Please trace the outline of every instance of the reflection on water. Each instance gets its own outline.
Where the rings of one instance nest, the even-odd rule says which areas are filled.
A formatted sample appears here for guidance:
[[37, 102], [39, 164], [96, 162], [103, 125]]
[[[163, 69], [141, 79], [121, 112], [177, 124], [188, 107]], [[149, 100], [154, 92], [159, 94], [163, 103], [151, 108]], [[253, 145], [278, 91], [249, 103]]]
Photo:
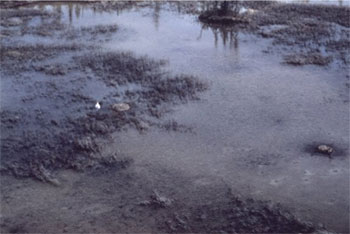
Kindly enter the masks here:
[[[80, 18], [85, 16], [85, 13], [90, 16], [93, 16], [97, 14], [103, 14], [107, 12], [112, 13], [116, 15], [120, 15], [124, 11], [128, 9], [137, 8], [137, 4], [132, 3], [123, 5], [120, 7], [113, 7], [113, 9], [109, 9], [102, 4], [102, 7], [95, 7], [88, 3], [80, 2], [78, 3], [65, 1], [67, 2], [53, 2], [49, 4], [45, 3], [33, 3], [32, 5], [36, 8], [40, 10], [51, 10], [57, 13], [58, 17], [64, 16], [68, 17], [69, 24], [72, 24], [79, 20]], [[159, 17], [160, 3], [156, 1], [155, 14], [155, 22], [159, 23]]]
[[[144, 8], [145, 5], [148, 5], [147, 11], [152, 21], [155, 31], [161, 33], [160, 27], [164, 20], [168, 21], [171, 18], [174, 22], [167, 22], [162, 26], [171, 27], [175, 27], [177, 23], [176, 20], [170, 17], [168, 12], [163, 12], [162, 10], [165, 6], [170, 7], [180, 14], [186, 13], [201, 12], [213, 9], [220, 9], [226, 6], [232, 10], [239, 12], [240, 8], [239, 1], [231, 2], [226, 5], [217, 1], [213, 2], [174, 2], [164, 3], [157, 1], [153, 2], [137, 2], [126, 4], [122, 4], [111, 7], [108, 5], [101, 4], [97, 7], [93, 4], [89, 4], [69, 2], [57, 2], [49, 4], [35, 4], [40, 10], [49, 9], [58, 13], [59, 20], [74, 26], [85, 25], [110, 24], [114, 22], [118, 24], [120, 20], [115, 18], [124, 12], [140, 8]], [[203, 40], [203, 32], [210, 32], [212, 36], [212, 42], [215, 48], [222, 48], [237, 51], [239, 44], [238, 29], [234, 27], [222, 27], [198, 23], [199, 28], [199, 35], [197, 34], [194, 38], [198, 41]], [[322, 4], [349, 5], [342, 0], [275, 0], [291, 3], [314, 4]], [[83, 21], [88, 21], [89, 23], [83, 23]]]
[[[220, 9], [226, 6], [231, 9], [239, 11], [240, 9], [239, 1], [227, 3], [229, 5], [223, 5], [223, 3], [213, 2], [174, 2], [164, 3], [156, 1], [154, 2], [137, 2], [112, 6], [101, 4], [97, 6], [93, 4], [89, 4], [69, 2], [57, 2], [49, 4], [35, 4], [36, 7], [43, 10], [48, 9], [57, 12], [60, 21], [77, 27], [82, 26], [91, 26], [101, 24], [110, 24], [114, 23], [119, 24], [124, 22], [126, 24], [136, 24], [131, 16], [128, 20], [124, 21], [117, 17], [126, 12], [132, 12], [136, 9], [143, 9], [155, 28], [148, 33], [152, 34], [155, 29], [155, 33], [163, 34], [165, 30], [174, 30], [179, 21], [174, 15], [170, 15], [168, 11], [161, 11], [165, 8], [171, 8], [181, 15], [189, 15], [184, 13], [202, 12], [207, 10], [216, 9]], [[237, 51], [239, 44], [239, 33], [238, 28], [234, 27], [209, 25], [199, 22], [191, 25], [192, 29], [198, 33], [193, 38], [197, 41], [205, 40], [206, 41], [211, 40], [216, 49], [220, 48]], [[313, 4], [315, 3], [344, 5], [343, 0], [279, 0], [284, 2], [295, 3]], [[203, 39], [204, 32], [210, 32], [212, 37]], [[179, 35], [184, 34], [182, 28], [178, 33]], [[139, 24], [144, 25], [144, 22], [139, 22]], [[192, 15], [193, 19], [198, 15]], [[168, 29], [163, 28], [168, 26]]]
[[[37, 4], [37, 7], [41, 10], [48, 8], [53, 8], [57, 13], [62, 14], [62, 8], [66, 8], [64, 11], [68, 13], [69, 23], [73, 24], [75, 19], [79, 19], [87, 9], [94, 12], [94, 13], [106, 11], [111, 11], [108, 7], [103, 8], [99, 8], [91, 7], [91, 5], [82, 3], [66, 2], [56, 2], [49, 5], [45, 4]], [[206, 1], [194, 2], [169, 2], [176, 6], [178, 13], [188, 13], [189, 6], [193, 6], [193, 9], [200, 9], [200, 11], [205, 11], [214, 9], [229, 8], [234, 11], [239, 12], [240, 8], [239, 2], [243, 1], [232, 1], [226, 2], [226, 5], [222, 2], [215, 1], [211, 2]], [[346, 6], [350, 6], [350, 1], [338, 0], [274, 0], [280, 2], [292, 3], [307, 4], [322, 4], [331, 5]], [[153, 20], [157, 30], [159, 26], [159, 20], [162, 2], [156, 1], [154, 2], [147, 2], [153, 5]], [[126, 4], [120, 7], [114, 7], [113, 12], [118, 15], [124, 11], [128, 9], [134, 8], [139, 6], [136, 4]]]
[[[215, 8], [215, 3], [211, 2], [189, 2], [185, 3], [181, 2], [176, 2], [164, 3], [156, 1], [148, 3], [148, 6], [136, 3], [127, 4], [111, 8], [101, 6], [99, 7], [89, 4], [69, 2], [57, 2], [49, 4], [34, 4], [35, 7], [41, 10], [48, 10], [56, 12], [59, 21], [76, 27], [85, 26], [91, 26], [105, 24], [111, 24], [115, 22], [120, 26], [120, 24], [129, 24], [137, 19], [132, 16], [126, 16], [124, 13], [142, 9], [146, 12], [145, 16], [150, 19], [155, 31], [154, 33], [164, 33], [165, 26], [169, 30], [174, 30], [174, 27], [178, 28], [179, 19], [174, 14], [170, 14], [168, 10], [164, 10], [164, 8], [170, 7], [181, 15], [185, 15], [189, 16], [188, 12], [193, 13], [192, 10], [194, 9], [202, 11]], [[211, 40], [215, 48], [232, 49], [237, 50], [238, 46], [238, 28], [229, 26], [209, 25], [199, 22], [190, 25], [191, 31], [197, 34], [193, 38], [194, 41]], [[239, 9], [237, 3], [234, 4], [230, 3], [230, 8]], [[210, 32], [210, 37], [203, 38], [204, 32]], [[142, 28], [145, 26], [145, 22], [138, 21]], [[159, 30], [160, 26], [160, 21], [162, 21], [163, 30]], [[191, 18], [196, 19], [196, 15], [190, 14]], [[180, 28], [178, 34], [182, 34]], [[123, 21], [125, 16], [127, 20]], [[45, 19], [40, 22], [44, 23]], [[123, 17], [119, 18], [123, 13]], [[152, 31], [148, 32], [152, 35]]]
[[157, 0], [154, 4], [153, 21], [156, 29], [157, 31], [159, 27], [159, 23], [160, 11], [161, 7], [160, 4], [162, 4], [158, 1]]
[[197, 39], [199, 41], [202, 37], [203, 31], [208, 30], [209, 30], [213, 33], [214, 37], [214, 43], [216, 48], [218, 47], [219, 39], [221, 39], [222, 44], [224, 48], [227, 48], [227, 45], [231, 50], [232, 48], [236, 50], [238, 47], [238, 29], [235, 27], [222, 27], [213, 25], [203, 24], [199, 35]]

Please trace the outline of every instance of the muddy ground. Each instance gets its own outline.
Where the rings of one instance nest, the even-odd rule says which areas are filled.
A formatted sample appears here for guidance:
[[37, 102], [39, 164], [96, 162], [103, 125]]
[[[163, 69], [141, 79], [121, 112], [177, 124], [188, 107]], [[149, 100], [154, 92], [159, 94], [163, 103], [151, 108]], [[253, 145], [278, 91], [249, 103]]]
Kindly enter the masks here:
[[[118, 37], [126, 29], [113, 22], [105, 24], [79, 27], [62, 20], [63, 15], [59, 5], [17, 3], [2, 2], [0, 15], [1, 97], [1, 233], [116, 233], [120, 232], [271, 233], [301, 233], [324, 232], [329, 229], [322, 224], [309, 222], [276, 202], [241, 196], [239, 190], [232, 189], [226, 182], [217, 177], [194, 178], [169, 166], [157, 162], [139, 163], [138, 158], [115, 147], [115, 137], [129, 131], [136, 131], [141, 137], [151, 131], [159, 131], [163, 134], [186, 134], [195, 136], [196, 132], [191, 125], [181, 123], [172, 117], [176, 109], [180, 106], [201, 101], [201, 96], [211, 88], [210, 84], [199, 77], [170, 71], [169, 61], [136, 54], [126, 50], [110, 51], [104, 44], [120, 40], [133, 40]], [[249, 2], [243, 4], [242, 21], [233, 25], [200, 23], [204, 29], [208, 28], [233, 42], [236, 29], [270, 41], [265, 53], [279, 55], [281, 66], [296, 66], [313, 65], [325, 67], [332, 66], [345, 70], [349, 63], [349, 19], [350, 9], [346, 7], [281, 4], [269, 2]], [[98, 3], [80, 3], [85, 7], [96, 11], [117, 14], [125, 10], [141, 11], [153, 6], [152, 3], [109, 2]], [[169, 11], [197, 17], [206, 7], [205, 3], [183, 2], [158, 5]], [[259, 157], [244, 159], [245, 165], [253, 168], [257, 165], [274, 165], [274, 157], [263, 155]], [[335, 143], [335, 158], [348, 158], [348, 145]], [[308, 142], [307, 153], [312, 154], [320, 142]], [[348, 227], [343, 226], [334, 231], [349, 231]]]

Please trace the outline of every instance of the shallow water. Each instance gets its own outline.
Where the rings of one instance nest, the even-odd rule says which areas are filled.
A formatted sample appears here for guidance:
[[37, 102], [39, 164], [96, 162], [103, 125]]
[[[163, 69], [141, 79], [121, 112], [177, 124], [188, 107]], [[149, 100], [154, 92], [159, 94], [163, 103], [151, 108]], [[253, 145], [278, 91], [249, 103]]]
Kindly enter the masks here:
[[[176, 74], [191, 74], [208, 83], [210, 89], [201, 95], [200, 101], [177, 107], [169, 117], [193, 128], [193, 133], [172, 133], [154, 130], [142, 135], [132, 130], [116, 134], [114, 147], [124, 154], [133, 155], [136, 165], [147, 168], [164, 165], [192, 176], [196, 182], [200, 183], [213, 176], [220, 178], [236, 192], [243, 195], [281, 203], [307, 219], [324, 223], [332, 230], [347, 231], [349, 222], [349, 158], [347, 154], [349, 138], [348, 126], [349, 120], [347, 76], [347, 70], [338, 70], [335, 66], [323, 67], [310, 66], [296, 67], [281, 64], [282, 57], [262, 51], [271, 45], [271, 41], [243, 33], [238, 29], [224, 30], [203, 27], [195, 16], [176, 13], [171, 6], [160, 6], [155, 2], [154, 7], [127, 10], [116, 13], [97, 12], [83, 5], [63, 4], [44, 7], [63, 12], [62, 21], [77, 27], [106, 24], [117, 24], [120, 30], [112, 40], [102, 45], [107, 51], [126, 50], [139, 55], [146, 55], [152, 58], [169, 60], [167, 69]], [[338, 149], [346, 151], [344, 155], [331, 159], [320, 156], [312, 156], [304, 150], [307, 144], [318, 143], [334, 144]]]
[[314, 66], [296, 67], [281, 65], [281, 58], [275, 55], [263, 53], [263, 49], [270, 45], [270, 41], [242, 33], [237, 30], [223, 31], [203, 27], [194, 16], [178, 14], [170, 10], [161, 10], [168, 7], [154, 5], [154, 8], [122, 11], [118, 14], [96, 13], [89, 9], [81, 10], [80, 16], [74, 15], [69, 18], [69, 7], [63, 7], [64, 19], [80, 26], [117, 23], [123, 35], [103, 46], [109, 50], [129, 50], [138, 55], [147, 55], [153, 58], [165, 59], [169, 61], [168, 68], [175, 73], [192, 74], [211, 85], [209, 91], [203, 94], [200, 101], [177, 108], [171, 116], [181, 123], [193, 127], [194, 134], [168, 133], [154, 131], [141, 135], [132, 131], [116, 136], [116, 145], [120, 151], [137, 158], [136, 163], [140, 165], [153, 164], [162, 164], [173, 167], [184, 173], [203, 178], [210, 176], [219, 176], [238, 193], [259, 198], [281, 202], [303, 216], [314, 221], [322, 222], [338, 231], [347, 230], [349, 212], [349, 173], [348, 169], [349, 161], [346, 155], [331, 160], [326, 157], [312, 156], [304, 151], [305, 146], [314, 142], [332, 143], [344, 150], [348, 149], [349, 136], [348, 132], [349, 112], [347, 102], [349, 98], [348, 91], [345, 85], [347, 71]]

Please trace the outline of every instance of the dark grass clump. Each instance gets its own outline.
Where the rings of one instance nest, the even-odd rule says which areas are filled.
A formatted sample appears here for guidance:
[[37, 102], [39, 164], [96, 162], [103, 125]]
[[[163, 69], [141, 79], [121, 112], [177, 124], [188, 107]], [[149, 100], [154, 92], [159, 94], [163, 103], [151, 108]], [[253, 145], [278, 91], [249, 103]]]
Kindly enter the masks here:
[[207, 86], [203, 83], [198, 81], [195, 77], [184, 75], [173, 76], [167, 73], [163, 68], [166, 62], [153, 60], [147, 57], [136, 57], [130, 53], [116, 52], [109, 52], [105, 53], [101, 52], [93, 55], [94, 56], [87, 55], [77, 58], [81, 66], [85, 69], [90, 69], [95, 75], [109, 86], [119, 87], [122, 86], [131, 85], [139, 87], [138, 89], [128, 89], [125, 93], [126, 98], [132, 99], [132, 97], [137, 96], [138, 102], [134, 104], [138, 106], [146, 104], [148, 109], [151, 107], [156, 107], [166, 103], [187, 102], [185, 101], [197, 99], [197, 93], [206, 90]]
[[[1, 160], [1, 173], [10, 174], [19, 177], [29, 177], [37, 179], [44, 182], [55, 182], [54, 172], [58, 169], [72, 169], [78, 171], [84, 171], [90, 169], [101, 169], [105, 167], [118, 169], [125, 168], [130, 165], [132, 159], [123, 158], [116, 154], [108, 155], [102, 153], [101, 149], [106, 142], [101, 138], [102, 133], [98, 131], [87, 132], [81, 125], [76, 125], [71, 122], [70, 127], [66, 126], [62, 131], [52, 127], [49, 131], [40, 130], [34, 131], [26, 130], [21, 137], [11, 135], [1, 140], [1, 152], [2, 156]], [[2, 124], [6, 123], [7, 119], [2, 119]], [[21, 125], [12, 121], [13, 125]], [[48, 128], [51, 126], [45, 126]]]
[[[287, 55], [287, 62], [294, 65], [309, 64], [314, 64], [322, 66], [329, 64], [334, 59], [338, 60], [344, 64], [349, 64], [349, 56], [346, 55], [350, 47], [349, 27], [350, 25], [349, 17], [350, 13], [350, 8], [346, 7], [300, 4], [286, 4], [277, 3], [264, 6], [257, 7], [258, 11], [248, 16], [249, 22], [248, 31], [257, 32], [262, 36], [266, 38], [272, 38], [274, 45], [286, 46], [282, 50], [289, 50], [295, 55], [291, 56]], [[321, 50], [326, 53], [322, 56], [318, 55]], [[305, 56], [300, 54], [307, 54]], [[251, 5], [254, 5], [252, 1]]]
[[127, 52], [115, 52], [117, 53], [109, 52], [98, 52], [92, 55], [90, 54], [76, 58], [83, 67], [91, 69], [95, 75], [102, 79], [108, 85], [123, 85], [127, 83], [136, 83], [140, 84], [145, 83], [146, 84], [152, 83], [161, 79], [164, 73], [159, 68], [167, 62], [163, 61], [156, 61], [151, 59], [147, 57], [140, 57], [138, 58]]
[[53, 15], [53, 13], [44, 10], [25, 8], [20, 9], [18, 8], [14, 8], [8, 5], [6, 6], [5, 2], [0, 2], [0, 20], [3, 20], [14, 17], [25, 18], [31, 18], [36, 16], [40, 16], [45, 17]]
[[20, 72], [31, 71], [36, 62], [41, 62], [58, 56], [65, 53], [70, 52], [75, 52], [83, 48], [83, 45], [73, 44], [55, 45], [45, 45], [41, 44], [27, 45], [2, 45], [0, 48], [0, 58], [1, 71], [7, 74], [16, 74]]
[[350, 9], [347, 7], [329, 6], [325, 5], [303, 4], [290, 4], [276, 3], [268, 2], [268, 4], [264, 4], [264, 2], [258, 3], [253, 1], [248, 3], [244, 3], [245, 6], [251, 7], [260, 11], [260, 13], [255, 16], [254, 21], [260, 26], [275, 24], [287, 24], [304, 19], [308, 19], [312, 18], [317, 19], [321, 22], [335, 23], [345, 27], [349, 27], [350, 23], [349, 19]]
[[323, 56], [322, 54], [318, 53], [310, 53], [308, 54], [294, 54], [285, 56], [284, 59], [286, 64], [289, 64], [297, 66], [304, 65], [311, 65], [309, 64], [323, 66], [327, 65], [333, 60], [332, 57], [328, 56]]
[[[95, 100], [80, 94], [74, 89], [69, 91], [56, 89], [42, 89], [43, 97], [53, 99], [57, 105], [64, 106], [64, 112], [59, 120], [50, 120], [50, 114], [45, 112], [43, 117], [38, 116], [42, 111], [35, 111], [28, 108], [15, 112], [3, 111], [1, 115], [1, 129], [4, 133], [1, 140], [1, 172], [19, 177], [32, 177], [42, 181], [55, 183], [54, 174], [57, 169], [70, 169], [81, 171], [92, 169], [101, 170], [105, 168], [124, 168], [129, 164], [119, 155], [111, 155], [104, 151], [105, 146], [111, 143], [113, 133], [132, 127], [142, 132], [153, 126], [171, 130], [183, 130], [182, 126], [173, 122], [170, 128], [168, 123], [162, 124], [161, 119], [165, 114], [169, 113], [174, 105], [198, 99], [198, 93], [207, 89], [206, 85], [191, 76], [182, 75], [176, 76], [168, 74], [163, 68], [165, 61], [157, 61], [144, 57], [136, 57], [129, 53], [106, 53], [94, 51], [83, 56], [76, 57], [72, 72], [80, 72], [83, 76], [85, 71], [90, 69], [94, 76], [93, 78], [115, 88], [115, 92], [107, 93], [103, 99], [101, 110], [89, 109], [76, 115], [77, 110], [83, 105], [95, 105]], [[128, 104], [131, 108], [126, 111], [117, 111], [112, 108], [116, 97]], [[18, 51], [15, 59], [22, 61], [30, 54], [38, 59], [33, 47], [30, 51]], [[50, 51], [44, 51], [44, 47], [36, 47], [38, 53], [45, 57], [51, 56]], [[52, 71], [51, 67], [48, 71]]]
[[177, 207], [175, 215], [166, 221], [166, 231], [173, 233], [314, 233], [316, 230], [312, 225], [296, 218], [296, 217], [279, 205], [273, 205], [272, 203], [264, 202], [252, 199], [242, 199], [229, 194], [229, 198], [224, 198], [219, 201], [212, 201], [207, 204], [201, 204], [194, 207], [182, 209]]

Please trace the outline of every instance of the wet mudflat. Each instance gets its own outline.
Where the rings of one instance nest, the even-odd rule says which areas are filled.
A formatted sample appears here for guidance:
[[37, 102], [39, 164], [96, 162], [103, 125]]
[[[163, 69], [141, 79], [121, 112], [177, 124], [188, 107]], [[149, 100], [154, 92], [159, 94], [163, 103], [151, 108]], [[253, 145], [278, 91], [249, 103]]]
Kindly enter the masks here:
[[[100, 232], [262, 232], [266, 233], [331, 231], [336, 232], [349, 232], [349, 108], [349, 79], [347, 66], [349, 62], [349, 9], [345, 7], [247, 2], [241, 9], [242, 24], [222, 25], [199, 22], [198, 15], [209, 7], [203, 3], [140, 3], [135, 4], [125, 3], [101, 3], [79, 4], [68, 3], [32, 4], [17, 8], [1, 5], [1, 230], [14, 233], [39, 232], [95, 233]], [[334, 149], [330, 156], [317, 152], [317, 146], [326, 144]]]

